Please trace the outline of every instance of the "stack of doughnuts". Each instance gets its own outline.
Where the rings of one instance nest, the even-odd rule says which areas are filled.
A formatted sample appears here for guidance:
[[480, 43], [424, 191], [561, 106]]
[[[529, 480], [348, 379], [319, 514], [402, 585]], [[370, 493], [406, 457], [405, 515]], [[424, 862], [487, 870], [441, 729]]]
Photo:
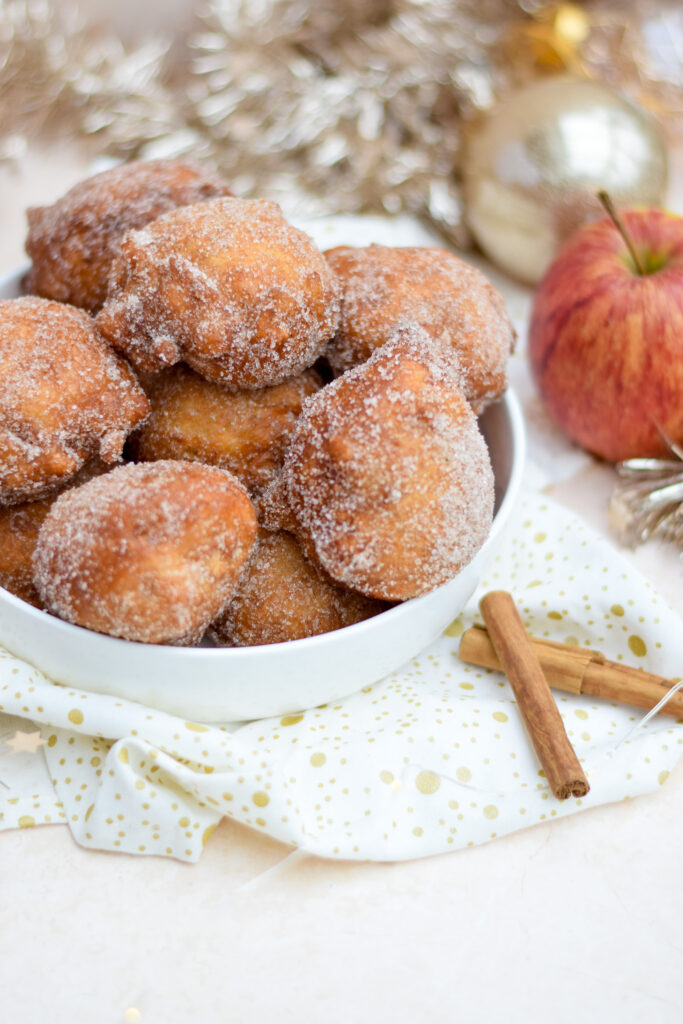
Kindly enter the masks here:
[[503, 393], [514, 334], [500, 297], [480, 273], [442, 249], [370, 247], [322, 252], [269, 201], [238, 199], [218, 176], [184, 160], [126, 164], [82, 182], [50, 207], [30, 210], [27, 250], [32, 259], [23, 298], [0, 301], [0, 584], [16, 596], [72, 623], [131, 641], [154, 644], [247, 646], [291, 641], [347, 626], [446, 583], [472, 558], [488, 534], [493, 514], [493, 472], [476, 416]]

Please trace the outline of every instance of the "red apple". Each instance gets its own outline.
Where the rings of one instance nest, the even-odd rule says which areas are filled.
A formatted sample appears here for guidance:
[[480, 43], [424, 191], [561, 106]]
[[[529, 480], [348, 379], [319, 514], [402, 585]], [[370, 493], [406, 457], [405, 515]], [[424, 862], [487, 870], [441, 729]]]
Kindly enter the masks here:
[[535, 292], [528, 348], [534, 376], [547, 409], [569, 437], [588, 450], [610, 461], [666, 453], [660, 429], [676, 442], [683, 443], [683, 218], [658, 209], [625, 210], [620, 217], [642, 272], [638, 268], [615, 223], [608, 218], [583, 226], [566, 243]]

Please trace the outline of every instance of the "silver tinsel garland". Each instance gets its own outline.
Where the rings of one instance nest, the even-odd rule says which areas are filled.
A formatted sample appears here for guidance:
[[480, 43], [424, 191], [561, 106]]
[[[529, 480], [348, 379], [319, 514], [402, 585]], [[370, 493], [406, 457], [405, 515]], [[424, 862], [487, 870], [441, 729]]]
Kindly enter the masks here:
[[102, 148], [123, 157], [137, 153], [147, 144], [179, 129], [186, 121], [171, 90], [164, 83], [164, 62], [169, 43], [155, 40], [128, 51], [113, 34], [95, 30], [68, 0], [4, 0], [0, 7], [0, 156], [10, 159], [24, 148], [26, 140], [45, 133], [98, 134]]
[[429, 218], [461, 245], [466, 243], [458, 184], [454, 172], [459, 163], [463, 112], [492, 104], [495, 70], [488, 52], [507, 20], [520, 14], [517, 3], [454, 4], [443, 0], [422, 3], [411, 0], [352, 0], [344, 5], [328, 0], [313, 4], [306, 0], [243, 0], [239, 4], [215, 0], [204, 15], [205, 30], [193, 40], [193, 112], [222, 170], [245, 192], [266, 191], [291, 207], [294, 199], [305, 212], [411, 211]]
[[617, 469], [620, 479], [610, 501], [609, 512], [611, 526], [625, 544], [636, 546], [653, 536], [683, 546], [683, 449], [665, 437], [671, 458], [660, 459], [650, 458], [635, 458], [618, 464]]
[[77, 135], [93, 135], [102, 151], [117, 157], [180, 156], [189, 152], [227, 174], [239, 194], [270, 196], [298, 215], [331, 212], [412, 212], [428, 218], [461, 247], [470, 241], [463, 225], [458, 175], [462, 115], [491, 105], [501, 77], [491, 53], [504, 28], [540, 5], [533, 0], [347, 0], [210, 0], [199, 12], [184, 64], [171, 75], [164, 59], [170, 42], [161, 40], [127, 51], [112, 34], [94, 30], [67, 0], [7, 0], [0, 8], [0, 156], [12, 157], [25, 137], [56, 125]]
[[[463, 122], [495, 103], [496, 97], [533, 75], [557, 70], [556, 57], [595, 75], [603, 68], [640, 91], [647, 60], [646, 41], [657, 27], [657, 53], [667, 53], [663, 41], [675, 35], [678, 14], [672, 0], [633, 0], [630, 20], [621, 4], [600, 0], [580, 6], [570, 3], [543, 4], [543, 0], [203, 0], [180, 60], [168, 60], [171, 40], [158, 39], [127, 50], [110, 30], [95, 27], [69, 0], [4, 0], [0, 5], [0, 159], [15, 157], [27, 140], [45, 130], [91, 137], [99, 152], [118, 158], [194, 155], [228, 175], [238, 194], [267, 196], [281, 201], [289, 213], [410, 212], [426, 218], [461, 248], [470, 242], [463, 223], [460, 183]], [[673, 47], [667, 64], [652, 67], [649, 80], [667, 98], [683, 73], [683, 60], [677, 61]], [[649, 21], [640, 28], [636, 12], [646, 7]], [[574, 37], [577, 16], [581, 22], [580, 43]]]

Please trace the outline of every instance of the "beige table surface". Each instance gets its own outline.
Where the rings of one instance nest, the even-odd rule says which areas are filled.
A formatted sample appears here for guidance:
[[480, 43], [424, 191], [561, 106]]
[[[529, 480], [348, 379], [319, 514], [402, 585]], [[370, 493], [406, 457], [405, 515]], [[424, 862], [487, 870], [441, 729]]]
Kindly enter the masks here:
[[[337, 1024], [361, 1022], [487, 1024], [595, 1022], [677, 1024], [683, 1019], [683, 903], [677, 875], [683, 858], [683, 765], [656, 794], [535, 827], [472, 850], [398, 865], [334, 863], [292, 853], [278, 843], [224, 820], [196, 867], [156, 858], [88, 852], [76, 846], [63, 826], [0, 833], [0, 1020], [13, 1023], [86, 1024], [207, 1022]], [[24, 206], [51, 201], [84, 174], [85, 163], [76, 149], [31, 150], [18, 169], [0, 165], [0, 272], [23, 262]], [[552, 488], [553, 495], [607, 534], [605, 504], [614, 480], [612, 470], [593, 462], [573, 478]], [[652, 543], [628, 555], [683, 615], [682, 560], [673, 548]], [[518, 311], [528, 302], [528, 293], [493, 272], [494, 280]]]

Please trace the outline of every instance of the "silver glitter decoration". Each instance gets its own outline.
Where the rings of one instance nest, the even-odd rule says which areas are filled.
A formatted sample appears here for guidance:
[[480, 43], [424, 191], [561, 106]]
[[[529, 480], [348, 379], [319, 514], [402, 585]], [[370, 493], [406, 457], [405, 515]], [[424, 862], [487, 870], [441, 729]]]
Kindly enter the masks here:
[[671, 455], [671, 459], [633, 458], [616, 466], [620, 479], [611, 498], [609, 508], [610, 525], [625, 545], [636, 546], [651, 537], [657, 537], [677, 545], [683, 549], [683, 448], [665, 437]]
[[[469, 246], [460, 185], [463, 163], [462, 130], [469, 118], [490, 107], [533, 69], [518, 67], [523, 55], [508, 44], [513, 27], [532, 24], [549, 9], [541, 0], [206, 0], [196, 15], [196, 27], [184, 48], [162, 38], [126, 48], [112, 31], [94, 27], [73, 0], [0, 0], [0, 161], [14, 161], [37, 134], [88, 139], [95, 154], [121, 159], [192, 156], [225, 173], [237, 195], [274, 197], [292, 217], [331, 213], [414, 213], [430, 222], [458, 247]], [[676, 0], [647, 0], [647, 16], [637, 14], [645, 0], [593, 0], [585, 9], [590, 31], [580, 53], [590, 74], [624, 81], [639, 93], [655, 85], [667, 123], [671, 121], [683, 68], [678, 37], [680, 14]]]
[[210, 0], [199, 14], [186, 63], [169, 76], [166, 64], [169, 42], [161, 39], [127, 51], [111, 33], [96, 32], [67, 0], [6, 0], [0, 7], [0, 160], [16, 158], [26, 140], [43, 131], [90, 136], [99, 152], [118, 158], [192, 155], [224, 172], [237, 194], [265, 196], [279, 200], [290, 215], [356, 212], [416, 213], [435, 224], [455, 243], [466, 247], [470, 238], [463, 224], [458, 174], [462, 116], [492, 104], [498, 74], [489, 55], [501, 31], [522, 14], [517, 0], [347, 0]]
[[[349, 0], [344, 5], [332, 0], [240, 0], [212, 0], [203, 17], [204, 30], [192, 40], [195, 83], [190, 93], [195, 119], [211, 142], [213, 160], [240, 192], [267, 195], [280, 201], [290, 214], [308, 215], [326, 212], [413, 212], [433, 221], [461, 246], [469, 242], [462, 218], [459, 184], [454, 174], [460, 155], [462, 113], [492, 102], [492, 69], [487, 50], [492, 38], [491, 29], [479, 40], [486, 9], [442, 0]], [[520, 16], [517, 4], [488, 3], [490, 8]]]
[[164, 82], [164, 64], [170, 41], [152, 41], [127, 51], [115, 35], [95, 30], [81, 12], [67, 0], [3, 0], [0, 11], [0, 160], [16, 160], [26, 149], [27, 141], [41, 134], [54, 137], [73, 134], [100, 136], [100, 148], [123, 158], [139, 153], [146, 145], [165, 138], [186, 125], [175, 95]]

